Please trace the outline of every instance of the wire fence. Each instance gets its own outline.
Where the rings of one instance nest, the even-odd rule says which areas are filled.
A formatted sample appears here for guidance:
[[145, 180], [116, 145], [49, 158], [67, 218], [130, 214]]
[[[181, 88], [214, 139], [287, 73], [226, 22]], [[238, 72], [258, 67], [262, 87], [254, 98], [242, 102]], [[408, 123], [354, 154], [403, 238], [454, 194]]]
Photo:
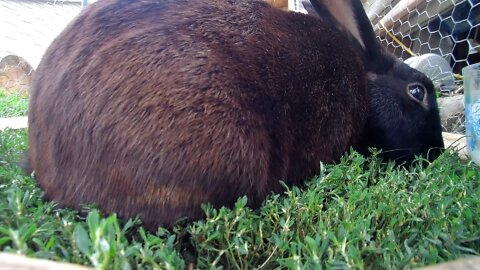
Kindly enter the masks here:
[[[381, 43], [391, 52], [411, 65], [425, 73], [434, 80], [442, 91], [454, 91], [458, 88], [459, 76], [463, 67], [480, 61], [480, 36], [479, 32], [480, 20], [480, 0], [362, 0], [363, 4]], [[59, 32], [86, 6], [97, 0], [0, 0], [0, 88], [12, 88], [19, 87], [28, 88], [28, 80], [24, 80], [19, 83], [15, 83], [15, 74], [21, 73], [18, 69], [25, 70], [29, 72], [36, 69], [43, 53]], [[289, 0], [267, 0], [280, 6]]]
[[364, 0], [364, 6], [368, 16], [380, 41], [388, 50], [414, 67], [422, 71], [437, 83], [442, 91], [447, 92], [458, 89], [457, 85], [461, 80], [461, 69], [466, 66], [480, 62], [480, 4], [478, 0]]
[[0, 88], [10, 91], [20, 90], [22, 92], [28, 91], [33, 73], [37, 66], [43, 54], [53, 40], [65, 27], [82, 9], [81, 1], [39, 0], [0, 0]]

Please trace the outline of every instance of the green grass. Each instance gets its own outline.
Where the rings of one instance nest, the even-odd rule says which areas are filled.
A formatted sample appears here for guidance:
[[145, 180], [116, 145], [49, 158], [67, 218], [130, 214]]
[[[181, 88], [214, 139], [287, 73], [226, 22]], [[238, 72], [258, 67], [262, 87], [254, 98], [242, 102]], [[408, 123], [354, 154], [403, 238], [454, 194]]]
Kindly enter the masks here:
[[14, 92], [9, 94], [5, 89], [0, 88], [0, 117], [11, 117], [24, 116], [27, 114], [28, 106], [28, 96], [26, 95]]
[[291, 188], [283, 195], [271, 196], [259, 210], [254, 211], [245, 207], [246, 199], [241, 197], [233, 209], [216, 210], [206, 207], [208, 218], [189, 225], [179, 225], [169, 230], [161, 228], [155, 233], [148, 233], [141, 226], [138, 220], [125, 222], [117, 220], [114, 215], [103, 217], [94, 209], [87, 207], [88, 215], [81, 215], [69, 209], [56, 209], [53, 203], [44, 200], [44, 196], [31, 177], [24, 176], [16, 164], [22, 151], [26, 149], [27, 135], [25, 131], [6, 131], [0, 133], [0, 250], [31, 256], [94, 266], [100, 269], [181, 269], [191, 264], [198, 269], [275, 269], [333, 269], [343, 268], [366, 269], [402, 269], [434, 264], [480, 253], [480, 171], [470, 164], [462, 164], [455, 155], [447, 152], [427, 168], [400, 169], [380, 162], [376, 157], [368, 159], [353, 153], [338, 164], [322, 166], [321, 173], [303, 188]]

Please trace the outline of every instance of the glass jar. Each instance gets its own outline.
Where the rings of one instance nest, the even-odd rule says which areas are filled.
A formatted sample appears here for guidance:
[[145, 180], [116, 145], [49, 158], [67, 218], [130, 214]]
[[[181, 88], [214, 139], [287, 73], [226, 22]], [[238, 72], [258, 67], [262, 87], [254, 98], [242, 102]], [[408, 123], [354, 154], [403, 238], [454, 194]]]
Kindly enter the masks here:
[[480, 166], [480, 63], [478, 64], [471, 65], [462, 69], [464, 89], [465, 105], [466, 136], [467, 146], [467, 150], [470, 157], [476, 164]]

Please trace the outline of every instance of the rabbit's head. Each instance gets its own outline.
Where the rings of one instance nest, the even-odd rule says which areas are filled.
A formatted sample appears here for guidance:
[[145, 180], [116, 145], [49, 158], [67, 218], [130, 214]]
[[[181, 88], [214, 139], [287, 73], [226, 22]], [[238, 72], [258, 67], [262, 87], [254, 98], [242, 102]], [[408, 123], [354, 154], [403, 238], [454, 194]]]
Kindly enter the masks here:
[[418, 155], [422, 155], [430, 160], [437, 158], [444, 147], [441, 124], [434, 87], [430, 79], [420, 72], [412, 68], [386, 51], [377, 40], [370, 22], [364, 10], [360, 0], [339, 1], [335, 0], [312, 0], [311, 2], [320, 16], [330, 16], [339, 23], [339, 27], [350, 34], [353, 41], [357, 41], [358, 48], [363, 51], [364, 61], [368, 76], [369, 106], [369, 113], [366, 126], [359, 142], [355, 145], [355, 149], [363, 154], [368, 155], [370, 147], [381, 149], [384, 157], [401, 163], [405, 162], [409, 163]]
[[364, 135], [357, 147], [358, 151], [364, 154], [369, 154], [367, 147], [374, 147], [382, 150], [383, 156], [399, 163], [412, 161], [416, 155], [423, 155], [430, 160], [437, 158], [444, 147], [441, 127], [435, 92], [432, 82], [422, 73], [410, 67], [399, 60], [395, 60], [385, 73], [369, 73], [368, 85], [369, 91], [369, 114]]

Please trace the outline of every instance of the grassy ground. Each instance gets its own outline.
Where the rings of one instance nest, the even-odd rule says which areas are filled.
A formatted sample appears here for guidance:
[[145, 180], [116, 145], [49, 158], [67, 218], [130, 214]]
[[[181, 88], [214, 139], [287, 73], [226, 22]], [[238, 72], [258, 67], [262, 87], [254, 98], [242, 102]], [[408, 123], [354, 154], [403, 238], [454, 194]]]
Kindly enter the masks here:
[[31, 177], [24, 176], [17, 164], [20, 154], [27, 146], [27, 131], [9, 131], [0, 132], [0, 250], [24, 254], [31, 256], [94, 266], [100, 269], [151, 269], [155, 268], [180, 269], [192, 263], [198, 269], [226, 269], [279, 268], [294, 269], [347, 268], [363, 269], [380, 268], [408, 268], [437, 263], [480, 253], [480, 171], [471, 165], [461, 163], [456, 156], [446, 153], [427, 168], [397, 169], [390, 164], [383, 164], [377, 158], [366, 159], [354, 153], [335, 166], [323, 166], [320, 175], [311, 180], [305, 188], [291, 188], [282, 196], [271, 196], [261, 209], [254, 211], [244, 207], [246, 198], [239, 199], [234, 209], [213, 210], [207, 207], [207, 219], [189, 225], [181, 224], [170, 230], [159, 228], [156, 233], [147, 233], [137, 221], [120, 222], [115, 216], [102, 217], [94, 208], [86, 208], [88, 214], [82, 215], [67, 209], [56, 209], [53, 203], [44, 200], [44, 195]]
[[27, 112], [28, 106], [28, 96], [20, 94], [15, 92], [9, 93], [4, 89], [0, 87], [0, 117], [8, 117], [25, 116]]

